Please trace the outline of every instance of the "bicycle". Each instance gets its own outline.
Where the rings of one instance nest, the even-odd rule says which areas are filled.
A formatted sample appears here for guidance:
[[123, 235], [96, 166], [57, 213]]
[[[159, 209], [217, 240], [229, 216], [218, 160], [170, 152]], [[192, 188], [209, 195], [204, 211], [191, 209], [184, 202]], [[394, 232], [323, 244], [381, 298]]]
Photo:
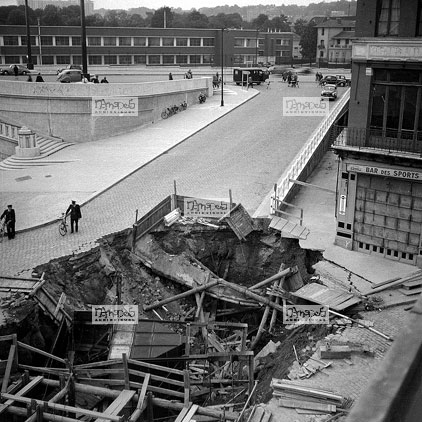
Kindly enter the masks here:
[[187, 105], [186, 101], [183, 101], [179, 106], [179, 111], [183, 111], [186, 110], [188, 105]]
[[206, 100], [206, 95], [204, 93], [200, 93], [198, 97], [199, 103], [204, 103]]
[[58, 228], [61, 236], [65, 236], [67, 234], [68, 228], [67, 228], [68, 226], [66, 221], [66, 217], [65, 213], [62, 213], [62, 218]]
[[171, 116], [175, 114], [179, 111], [179, 108], [175, 105], [171, 107], [168, 107], [162, 111], [161, 116], [164, 119], [166, 119]]

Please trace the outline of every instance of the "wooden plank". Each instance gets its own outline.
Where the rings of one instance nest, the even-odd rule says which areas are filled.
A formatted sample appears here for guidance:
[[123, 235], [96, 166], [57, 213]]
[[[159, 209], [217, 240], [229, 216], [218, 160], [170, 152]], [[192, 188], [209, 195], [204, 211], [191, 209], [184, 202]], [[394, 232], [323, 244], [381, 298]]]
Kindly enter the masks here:
[[372, 287], [373, 289], [389, 284], [398, 280], [401, 280], [406, 281], [406, 279], [410, 279], [416, 276], [422, 276], [422, 270], [418, 270], [412, 273], [407, 276], [403, 277], [395, 277], [384, 281], [379, 283], [373, 284]]
[[380, 308], [381, 309], [385, 309], [393, 307], [398, 306], [415, 303], [418, 299], [418, 297], [416, 296], [412, 296], [410, 297], [408, 296], [402, 299], [391, 301], [387, 301], [379, 305], [376, 306]]
[[53, 317], [56, 318], [58, 317], [59, 312], [61, 312], [63, 304], [65, 303], [66, 299], [66, 295], [63, 291], [56, 306], [56, 309], [54, 310]]
[[348, 300], [336, 306], [335, 310], [341, 311], [361, 302], [361, 299], [355, 296]]
[[195, 404], [193, 404], [189, 409], [187, 413], [183, 419], [182, 422], [190, 422], [192, 418], [198, 409], [199, 406]]
[[55, 360], [62, 363], [62, 364], [66, 365], [66, 361], [63, 359], [46, 352], [44, 352], [44, 351], [31, 346], [22, 342], [18, 341], [17, 344], [21, 347], [31, 351], [42, 355], [50, 358], [51, 359]]
[[11, 372], [14, 361], [16, 350], [16, 345], [12, 344], [10, 347], [9, 354], [6, 367], [5, 372], [3, 379], [1, 390], [2, 393], [6, 392], [9, 382]]
[[139, 390], [139, 396], [136, 408], [129, 419], [129, 422], [137, 422], [142, 413], [146, 407], [145, 398], [147, 391], [148, 386], [150, 379], [150, 374], [146, 374], [141, 390]]
[[[42, 376], [38, 376], [35, 378], [20, 390], [14, 394], [14, 397], [18, 397], [23, 396], [33, 388], [43, 381], [44, 377]], [[5, 402], [6, 403], [0, 404], [0, 414], [2, 414], [7, 408], [8, 407], [13, 404], [15, 400], [14, 399], [10, 399]]]
[[408, 289], [404, 289], [404, 288], [402, 289], [398, 289], [399, 292], [407, 296], [416, 295], [420, 295], [418, 294], [422, 293], [422, 288]]
[[353, 293], [343, 292], [343, 294], [339, 296], [329, 303], [329, 306], [334, 308], [338, 305], [339, 305], [348, 300], [354, 297]]
[[422, 285], [422, 279], [417, 279], [419, 280], [414, 280], [405, 282], [401, 285], [406, 289], [413, 289], [418, 287]]
[[181, 410], [176, 419], [175, 422], [182, 422], [186, 415], [190, 409], [192, 405], [192, 403], [190, 403], [188, 407], [185, 407]]
[[333, 413], [331, 412], [336, 412], [336, 406], [334, 405], [322, 403], [318, 403], [299, 400], [291, 400], [279, 398], [279, 404], [284, 407], [311, 410], [323, 411]]
[[[117, 398], [111, 403], [103, 413], [107, 415], [118, 415], [132, 399], [137, 391], [131, 390], [126, 390], [126, 389], [122, 391], [121, 392]], [[108, 419], [97, 418], [95, 422], [106, 422]]]

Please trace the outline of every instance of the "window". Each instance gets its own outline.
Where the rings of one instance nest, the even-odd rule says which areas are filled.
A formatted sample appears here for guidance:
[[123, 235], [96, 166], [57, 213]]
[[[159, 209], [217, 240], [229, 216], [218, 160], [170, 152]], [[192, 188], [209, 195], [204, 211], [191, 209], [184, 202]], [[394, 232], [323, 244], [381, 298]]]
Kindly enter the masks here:
[[203, 46], [214, 46], [214, 38], [203, 38]]
[[163, 55], [163, 64], [168, 64], [166, 65], [174, 64], [174, 55]]
[[54, 63], [54, 56], [44, 56], [43, 54], [42, 59], [43, 66], [44, 65], [53, 65]]
[[144, 55], [134, 55], [134, 64], [146, 64], [146, 56]]
[[244, 39], [242, 38], [235, 38], [235, 42], [234, 46], [237, 47], [243, 47], [244, 45]]
[[56, 36], [55, 38], [56, 42], [56, 46], [68, 46], [69, 44], [69, 37], [65, 36]]
[[51, 36], [41, 36], [41, 45], [44, 46], [52, 46], [53, 44], [53, 37]]
[[115, 55], [105, 55], [104, 58], [104, 64], [107, 65], [117, 65], [117, 56]]
[[323, 27], [321, 30], [321, 34], [323, 37], [325, 30]]
[[160, 65], [160, 55], [149, 55], [148, 58], [148, 64], [153, 65]]
[[70, 56], [56, 56], [56, 63], [62, 65], [66, 64], [70, 64]]
[[190, 38], [190, 46], [201, 46], [201, 38]]
[[246, 47], [252, 47], [256, 48], [257, 46], [257, 39], [255, 38], [253, 39], [246, 39]]
[[[22, 45], [26, 46], [27, 44], [27, 37], [25, 36], [21, 36], [21, 45]], [[31, 42], [31, 45], [34, 46], [36, 45], [36, 38], [35, 36], [31, 36], [30, 38]]]
[[72, 56], [73, 58], [72, 63], [77, 65], [81, 65], [82, 63], [82, 56], [78, 55], [74, 56]]
[[340, 39], [337, 39], [336, 42], [337, 45], [340, 45]]
[[101, 37], [88, 37], [88, 45], [91, 46], [101, 46]]
[[233, 56], [234, 60], [234, 63], [237, 64], [243, 64], [244, 62], [244, 57], [245, 56], [241, 55], [238, 54]]
[[214, 56], [212, 55], [203, 55], [202, 58], [202, 63], [205, 64], [213, 64], [214, 60]]
[[134, 46], [146, 46], [146, 37], [134, 37]]
[[201, 56], [199, 55], [190, 55], [189, 58], [190, 63], [193, 64], [200, 64], [201, 62]]
[[117, 44], [117, 42], [116, 37], [104, 37], [104, 46], [116, 46]]
[[422, 0], [419, 0], [418, 2], [417, 21], [416, 36], [422, 36]]
[[398, 35], [399, 30], [400, 10], [400, 0], [379, 0], [378, 9], [378, 15], [377, 36], [385, 36]]
[[321, 40], [320, 42], [320, 46], [323, 47], [325, 47], [324, 40]]
[[89, 65], [101, 65], [102, 63], [102, 56], [98, 55], [89, 55], [88, 58]]
[[72, 45], [75, 46], [80, 46], [81, 44], [81, 37], [77, 36], [73, 36], [72, 39]]
[[5, 64], [19, 64], [20, 62], [20, 57], [18, 56], [5, 56]]
[[[3, 38], [5, 47], [6, 46], [17, 46], [18, 44], [18, 36], [4, 36]], [[25, 45], [24, 43], [23, 45]]]
[[346, 45], [349, 45], [349, 39], [346, 39], [345, 42]]
[[119, 37], [119, 46], [131, 46], [131, 37]]
[[148, 37], [148, 46], [160, 46], [160, 38], [158, 37]]
[[188, 38], [176, 38], [176, 46], [187, 46], [188, 44]]
[[188, 62], [188, 56], [186, 55], [180, 55], [176, 56], [176, 63], [179, 64], [187, 64]]
[[132, 63], [132, 56], [130, 55], [120, 55], [119, 58], [119, 64], [122, 65], [131, 65]]
[[276, 41], [276, 45], [282, 45], [282, 41], [283, 40], [279, 39], [274, 40]]
[[162, 46], [174, 46], [174, 38], [172, 37], [163, 37], [162, 42]]

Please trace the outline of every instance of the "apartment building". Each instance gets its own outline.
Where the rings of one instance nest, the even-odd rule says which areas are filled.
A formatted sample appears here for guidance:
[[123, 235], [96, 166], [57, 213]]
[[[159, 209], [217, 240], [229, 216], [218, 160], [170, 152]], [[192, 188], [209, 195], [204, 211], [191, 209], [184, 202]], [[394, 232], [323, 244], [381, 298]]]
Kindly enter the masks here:
[[347, 127], [336, 127], [336, 137], [333, 147], [340, 160], [338, 179], [338, 195], [336, 207], [337, 229], [335, 243], [345, 248], [379, 256], [422, 267], [422, 37], [422, 2], [415, 0], [360, 0], [357, 6], [356, 38], [353, 42], [352, 53], [352, 83]]

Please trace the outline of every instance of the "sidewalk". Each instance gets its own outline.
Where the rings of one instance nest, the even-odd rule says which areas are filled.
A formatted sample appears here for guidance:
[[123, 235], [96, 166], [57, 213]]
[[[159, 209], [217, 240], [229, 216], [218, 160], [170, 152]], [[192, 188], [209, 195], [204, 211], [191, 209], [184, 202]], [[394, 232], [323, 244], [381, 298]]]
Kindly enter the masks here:
[[105, 139], [77, 144], [66, 148], [45, 159], [48, 161], [54, 160], [66, 162], [40, 167], [30, 167], [20, 170], [0, 171], [0, 207], [5, 208], [7, 204], [12, 204], [18, 215], [19, 224], [17, 228], [20, 232], [47, 224], [58, 219], [73, 199], [82, 205], [87, 203], [139, 169], [231, 111], [257, 95], [260, 91], [253, 89], [247, 90], [234, 86], [225, 86], [224, 91], [224, 107], [221, 107], [221, 90], [216, 90], [213, 96], [207, 99], [206, 103], [189, 105], [188, 109], [167, 119], [141, 127], [135, 131]]

